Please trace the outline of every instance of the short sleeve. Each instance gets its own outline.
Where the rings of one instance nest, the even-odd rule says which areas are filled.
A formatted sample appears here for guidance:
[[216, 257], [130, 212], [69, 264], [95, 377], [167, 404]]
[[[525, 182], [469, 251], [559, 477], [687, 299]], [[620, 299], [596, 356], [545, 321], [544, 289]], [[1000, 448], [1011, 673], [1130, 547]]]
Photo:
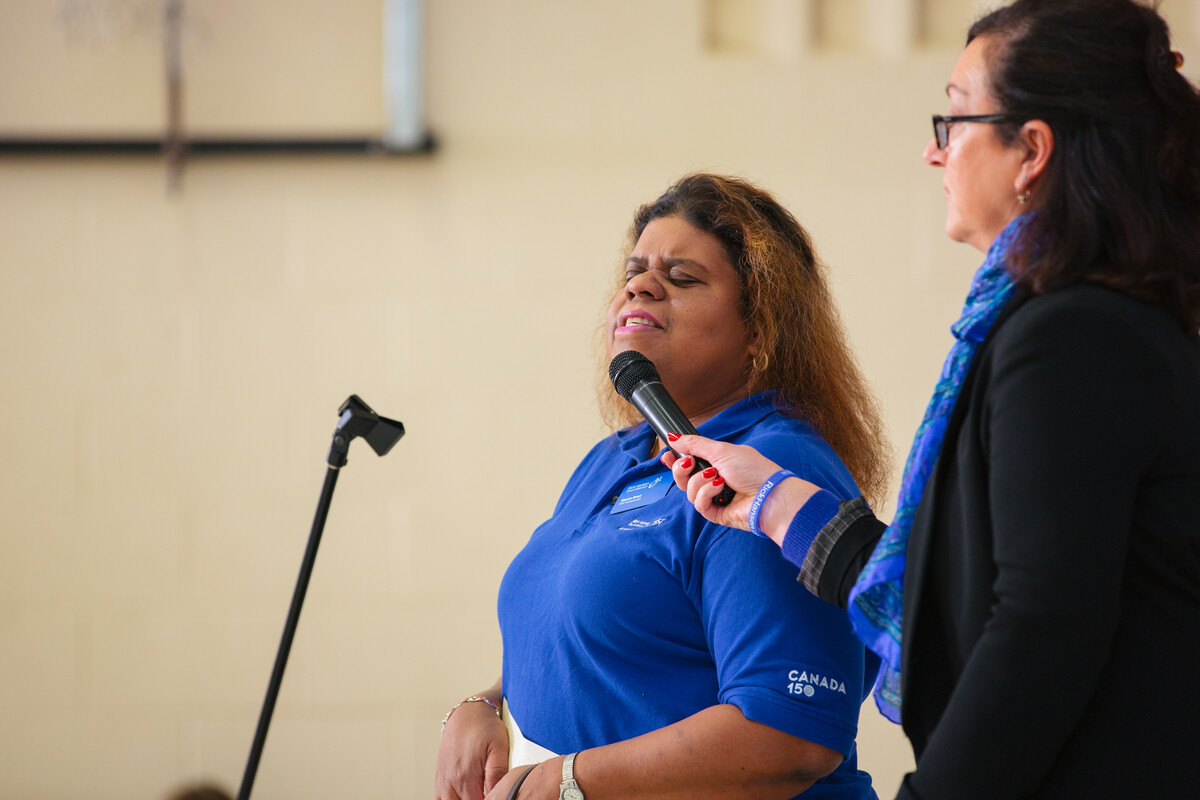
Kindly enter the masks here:
[[854, 746], [859, 709], [879, 663], [854, 637], [844, 612], [815, 598], [795, 580], [795, 572], [772, 543], [744, 532], [714, 527], [713, 538], [704, 555], [701, 570], [699, 606], [710, 649], [717, 666], [719, 701], [737, 706], [747, 718], [848, 755]]

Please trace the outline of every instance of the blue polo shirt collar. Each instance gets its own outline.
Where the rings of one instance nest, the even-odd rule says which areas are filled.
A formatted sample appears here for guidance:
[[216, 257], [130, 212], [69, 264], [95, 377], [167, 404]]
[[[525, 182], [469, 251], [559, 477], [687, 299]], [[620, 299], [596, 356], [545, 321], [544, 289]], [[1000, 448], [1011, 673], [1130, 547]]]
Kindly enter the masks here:
[[[701, 424], [698, 429], [699, 434], [712, 439], [727, 440], [752, 427], [771, 414], [781, 410], [779, 396], [777, 390], [768, 390], [750, 396], [728, 407]], [[643, 422], [615, 433], [619, 449], [630, 457], [632, 464], [641, 463], [654, 436], [647, 422]], [[657, 460], [657, 453], [649, 460]]]

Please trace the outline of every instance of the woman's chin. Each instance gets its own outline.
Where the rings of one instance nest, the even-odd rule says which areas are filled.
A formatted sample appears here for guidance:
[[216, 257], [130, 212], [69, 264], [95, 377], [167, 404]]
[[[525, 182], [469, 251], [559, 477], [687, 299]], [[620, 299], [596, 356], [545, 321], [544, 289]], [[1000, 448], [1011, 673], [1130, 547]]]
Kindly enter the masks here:
[[610, 360], [619, 353], [632, 350], [643, 354], [653, 362], [653, 353], [654, 349], [653, 344], [648, 337], [624, 336], [617, 335], [608, 343], [608, 354]]
[[610, 340], [607, 346], [607, 356], [610, 361], [618, 354], [626, 351], [638, 349], [633, 344], [626, 340]]
[[944, 227], [944, 231], [947, 237], [952, 241], [962, 243], [966, 242], [966, 232], [957, 216], [952, 214], [948, 213]]

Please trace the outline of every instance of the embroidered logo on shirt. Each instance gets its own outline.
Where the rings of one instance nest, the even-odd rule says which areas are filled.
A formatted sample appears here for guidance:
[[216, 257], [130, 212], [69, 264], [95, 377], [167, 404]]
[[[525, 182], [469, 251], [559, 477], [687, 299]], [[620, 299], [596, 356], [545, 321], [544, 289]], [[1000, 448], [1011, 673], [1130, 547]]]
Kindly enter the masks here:
[[645, 521], [637, 519], [633, 519], [629, 520], [627, 525], [621, 527], [620, 530], [625, 531], [631, 531], [655, 526], [663, 524], [667, 521], [667, 517], [660, 517], [650, 521]]
[[819, 674], [810, 670], [799, 670], [793, 669], [788, 674], [787, 692], [793, 696], [813, 697], [819, 691], [826, 691], [847, 694], [845, 683], [831, 676]]

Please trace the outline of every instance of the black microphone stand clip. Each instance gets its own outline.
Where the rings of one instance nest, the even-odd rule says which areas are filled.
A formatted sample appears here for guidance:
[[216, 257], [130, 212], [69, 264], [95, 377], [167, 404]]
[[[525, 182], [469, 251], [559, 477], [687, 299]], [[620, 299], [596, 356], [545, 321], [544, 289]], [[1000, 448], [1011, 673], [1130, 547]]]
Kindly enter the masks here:
[[351, 395], [339, 409], [339, 421], [334, 433], [330, 451], [327, 461], [330, 467], [337, 469], [346, 464], [349, 445], [353, 439], [362, 436], [379, 457], [385, 455], [405, 433], [402, 422], [379, 416], [363, 401], [356, 395]]

